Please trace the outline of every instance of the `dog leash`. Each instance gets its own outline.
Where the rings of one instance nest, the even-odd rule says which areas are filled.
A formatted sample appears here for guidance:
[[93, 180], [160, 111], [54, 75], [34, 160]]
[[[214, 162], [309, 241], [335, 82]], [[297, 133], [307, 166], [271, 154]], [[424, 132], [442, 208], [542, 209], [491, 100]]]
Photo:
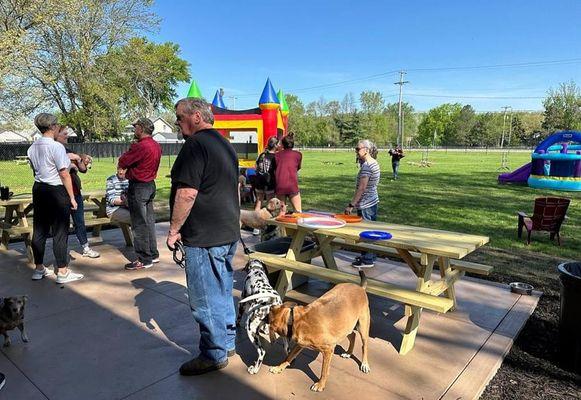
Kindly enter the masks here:
[[169, 250], [173, 252], [172, 253], [173, 261], [177, 264], [183, 269], [185, 268], [186, 264], [186, 259], [185, 250], [182, 242], [178, 240], [178, 241], [175, 242], [174, 248], [172, 248], [168, 246]]
[[242, 236], [240, 236], [240, 241], [243, 247], [243, 250], [246, 255], [250, 255], [252, 252], [246, 245], [243, 239], [242, 240]]

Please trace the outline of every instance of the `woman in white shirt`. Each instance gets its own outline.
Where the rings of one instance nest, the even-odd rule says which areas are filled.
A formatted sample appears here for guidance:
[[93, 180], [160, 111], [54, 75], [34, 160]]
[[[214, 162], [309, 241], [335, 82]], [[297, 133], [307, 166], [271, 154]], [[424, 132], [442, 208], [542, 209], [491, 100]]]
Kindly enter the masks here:
[[82, 279], [83, 275], [72, 272], [68, 267], [68, 249], [67, 245], [71, 210], [77, 208], [69, 172], [70, 161], [62, 144], [55, 141], [55, 136], [59, 133], [60, 127], [55, 116], [47, 113], [41, 113], [35, 117], [34, 123], [43, 136], [31, 145], [27, 153], [34, 171], [33, 200], [34, 213], [33, 226], [32, 248], [36, 267], [32, 277], [33, 280], [39, 280], [54, 273], [43, 265], [46, 242], [52, 229], [53, 241], [53, 251], [57, 268], [57, 283], [66, 283]]

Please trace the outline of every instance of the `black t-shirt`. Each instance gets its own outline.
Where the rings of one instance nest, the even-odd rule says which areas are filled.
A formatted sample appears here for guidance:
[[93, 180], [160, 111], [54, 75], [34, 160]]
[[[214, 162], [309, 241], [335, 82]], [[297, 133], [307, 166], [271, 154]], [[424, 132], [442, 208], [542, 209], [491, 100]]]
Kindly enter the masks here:
[[172, 184], [170, 198], [170, 205], [172, 214], [177, 188], [182, 187], [190, 187], [198, 190], [198, 194], [189, 216], [180, 230], [182, 241], [186, 246], [195, 247], [213, 247], [223, 245], [237, 241], [240, 237], [240, 230], [239, 219], [240, 215], [238, 185], [238, 160], [235, 150], [229, 142], [214, 129], [207, 129], [199, 131], [187, 139], [175, 161], [171, 171], [171, 178]]

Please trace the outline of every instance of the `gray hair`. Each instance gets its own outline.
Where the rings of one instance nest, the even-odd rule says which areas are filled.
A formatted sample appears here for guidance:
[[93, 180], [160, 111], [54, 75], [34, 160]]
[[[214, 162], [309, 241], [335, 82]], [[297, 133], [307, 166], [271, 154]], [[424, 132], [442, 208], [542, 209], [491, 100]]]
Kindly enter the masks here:
[[367, 148], [372, 158], [376, 159], [378, 152], [378, 150], [375, 144], [371, 141], [367, 139], [363, 139], [358, 142], [358, 145], [361, 145], [361, 147]]
[[199, 110], [203, 121], [210, 124], [214, 124], [214, 116], [211, 110], [211, 106], [202, 98], [189, 97], [181, 99], [176, 103], [175, 108], [177, 109], [179, 105], [182, 105], [185, 112], [190, 115]]
[[52, 114], [48, 113], [39, 113], [34, 119], [34, 124], [42, 134], [49, 130], [53, 126], [59, 124], [56, 116]]

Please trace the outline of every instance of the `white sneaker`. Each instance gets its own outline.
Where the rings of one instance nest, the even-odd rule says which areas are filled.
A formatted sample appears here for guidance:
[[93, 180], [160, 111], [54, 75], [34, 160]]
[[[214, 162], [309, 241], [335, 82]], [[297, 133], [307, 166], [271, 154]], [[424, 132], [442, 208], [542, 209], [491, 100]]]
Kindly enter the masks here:
[[84, 275], [83, 274], [75, 273], [69, 269], [67, 273], [65, 274], [57, 274], [56, 284], [60, 284], [69, 283], [75, 281], [83, 279]]
[[100, 253], [91, 249], [91, 248], [87, 246], [83, 250], [83, 254], [82, 252], [83, 257], [96, 258], [100, 257]]
[[153, 258], [152, 261], [152, 263], [159, 263], [160, 261], [160, 259], [158, 258]]
[[50, 269], [45, 266], [43, 270], [40, 271], [35, 269], [32, 276], [32, 280], [40, 280], [47, 276], [55, 275], [54, 274], [54, 272]]

